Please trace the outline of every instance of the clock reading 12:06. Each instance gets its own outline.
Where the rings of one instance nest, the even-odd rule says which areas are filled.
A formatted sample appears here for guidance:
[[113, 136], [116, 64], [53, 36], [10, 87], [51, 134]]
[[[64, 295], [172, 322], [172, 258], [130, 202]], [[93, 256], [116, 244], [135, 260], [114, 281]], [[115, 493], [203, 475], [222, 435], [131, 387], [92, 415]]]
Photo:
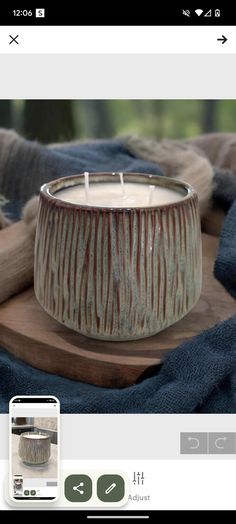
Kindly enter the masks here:
[[32, 10], [13, 10], [14, 17], [15, 16], [32, 16], [33, 14]]
[[[24, 17], [30, 17], [34, 14], [32, 10], [28, 10], [24, 9], [26, 10], [13, 10], [13, 15], [17, 17], [23, 16]], [[38, 18], [44, 18], [45, 16], [45, 9], [35, 9], [35, 17]]]

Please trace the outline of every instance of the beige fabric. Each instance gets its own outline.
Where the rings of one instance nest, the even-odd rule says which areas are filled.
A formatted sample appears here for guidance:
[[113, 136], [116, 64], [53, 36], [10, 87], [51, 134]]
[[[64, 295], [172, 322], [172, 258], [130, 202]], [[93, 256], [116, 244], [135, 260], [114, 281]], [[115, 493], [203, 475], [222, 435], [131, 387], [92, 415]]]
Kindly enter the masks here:
[[34, 237], [36, 229], [37, 215], [38, 206], [39, 202], [39, 198], [38, 196], [34, 196], [27, 202], [23, 209], [22, 216], [24, 221], [28, 228], [29, 233], [31, 237]]
[[3, 229], [9, 225], [10, 225], [11, 221], [7, 218], [1, 210], [0, 211], [0, 230]]
[[154, 140], [131, 136], [125, 138], [125, 143], [129, 150], [136, 156], [145, 160], [151, 161], [159, 164], [165, 176], [179, 179], [184, 181], [193, 186], [198, 194], [199, 199], [201, 216], [208, 210], [211, 204], [211, 199], [213, 187], [213, 180], [214, 172], [211, 164], [203, 152], [194, 145], [193, 147], [183, 142], [165, 140], [158, 142]]
[[228, 169], [236, 173], [236, 133], [211, 133], [209, 134], [201, 135], [188, 140], [185, 142], [191, 147], [195, 147], [202, 151], [214, 166], [225, 169]]
[[18, 293], [28, 286], [32, 285], [33, 279], [34, 255], [34, 240], [30, 234], [29, 229], [23, 220], [13, 224], [9, 227], [0, 231], [0, 303], [5, 301], [10, 297]]
[[7, 202], [4, 196], [0, 194], [0, 230], [3, 229], [9, 225], [10, 225], [11, 222], [5, 215], [1, 210], [1, 206], [2, 206]]
[[[34, 253], [34, 239], [36, 228], [37, 213], [39, 197], [34, 196], [28, 201], [23, 210], [23, 220], [14, 224], [6, 231], [2, 231], [0, 241], [0, 304], [12, 296], [20, 292], [20, 291], [33, 283]], [[6, 227], [7, 221], [2, 213], [3, 227]], [[0, 225], [1, 223], [1, 212], [0, 214]]]

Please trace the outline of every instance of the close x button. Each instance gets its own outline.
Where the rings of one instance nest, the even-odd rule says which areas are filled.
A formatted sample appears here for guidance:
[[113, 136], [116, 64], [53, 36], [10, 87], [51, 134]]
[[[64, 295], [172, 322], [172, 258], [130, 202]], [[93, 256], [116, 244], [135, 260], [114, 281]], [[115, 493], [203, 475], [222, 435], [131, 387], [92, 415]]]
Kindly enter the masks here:
[[9, 39], [9, 45], [14, 44], [19, 45], [18, 39], [19, 37], [19, 35], [14, 36], [10, 35], [9, 36], [10, 41]]

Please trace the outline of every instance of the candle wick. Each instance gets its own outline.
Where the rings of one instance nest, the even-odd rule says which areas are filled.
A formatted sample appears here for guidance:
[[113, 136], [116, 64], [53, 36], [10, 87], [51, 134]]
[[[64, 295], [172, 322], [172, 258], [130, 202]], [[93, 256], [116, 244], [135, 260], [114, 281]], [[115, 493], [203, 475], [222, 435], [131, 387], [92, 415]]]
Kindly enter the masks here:
[[88, 204], [89, 198], [89, 172], [84, 172], [85, 184], [85, 192], [86, 204]]
[[121, 186], [122, 194], [123, 197], [127, 196], [126, 195], [124, 180], [123, 173], [120, 172], [119, 174]]
[[155, 187], [154, 185], [149, 185], [148, 200], [148, 205], [151, 206], [153, 201], [153, 198]]

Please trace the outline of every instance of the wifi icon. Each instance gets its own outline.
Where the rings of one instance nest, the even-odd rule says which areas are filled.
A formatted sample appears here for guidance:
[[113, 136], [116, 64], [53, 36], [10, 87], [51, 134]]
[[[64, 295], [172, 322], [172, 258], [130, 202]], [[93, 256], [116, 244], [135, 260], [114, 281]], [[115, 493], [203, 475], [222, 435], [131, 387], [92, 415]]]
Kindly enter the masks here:
[[203, 12], [203, 10], [201, 9], [197, 9], [196, 11], [195, 9], [195, 14], [196, 12], [197, 16], [201, 16]]

